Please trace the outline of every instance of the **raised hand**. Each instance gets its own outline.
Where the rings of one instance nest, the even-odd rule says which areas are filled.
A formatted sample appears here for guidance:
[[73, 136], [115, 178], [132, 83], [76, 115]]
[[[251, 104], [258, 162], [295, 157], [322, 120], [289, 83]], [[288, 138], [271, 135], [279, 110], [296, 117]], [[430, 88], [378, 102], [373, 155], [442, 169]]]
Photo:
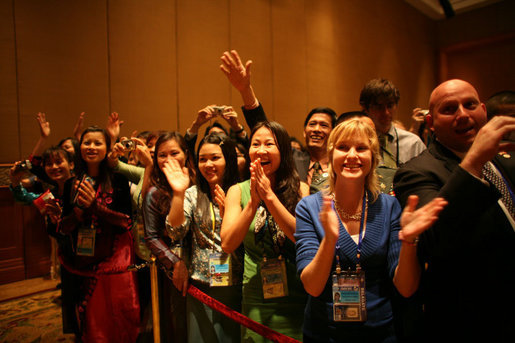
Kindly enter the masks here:
[[197, 117], [194, 123], [194, 125], [198, 126], [199, 127], [210, 120], [216, 116], [216, 114], [213, 108], [213, 106], [217, 106], [215, 105], [209, 105], [211, 106], [207, 106], [199, 111], [198, 112]]
[[251, 74], [250, 69], [252, 64], [252, 60], [248, 60], [244, 66], [236, 50], [231, 50], [230, 52], [226, 51], [221, 57], [222, 63], [220, 66], [220, 68], [227, 77], [230, 82], [237, 90], [241, 92], [250, 86], [250, 80]]
[[80, 138], [82, 131], [84, 123], [84, 118], [85, 112], [81, 112], [78, 119], [73, 131], [73, 136], [78, 140], [80, 140]]
[[184, 193], [189, 186], [190, 182], [188, 169], [185, 167], [181, 167], [178, 161], [174, 159], [170, 159], [164, 163], [163, 170], [162, 170], [165, 175], [170, 186], [174, 192]]
[[219, 208], [220, 213], [220, 217], [224, 218], [222, 217], [224, 216], [225, 202], [225, 193], [220, 185], [216, 184], [215, 186], [214, 193], [214, 199], [217, 204]]
[[336, 214], [332, 207], [332, 200], [330, 196], [324, 194], [323, 201], [319, 215], [320, 221], [324, 229], [326, 239], [330, 239], [332, 241], [336, 242], [339, 236], [339, 222]]
[[491, 120], [484, 125], [478, 132], [470, 148], [460, 164], [462, 168], [480, 178], [482, 174], [482, 169], [485, 163], [493, 159], [499, 151], [511, 151], [515, 150], [515, 143], [502, 142], [503, 137], [507, 134], [515, 130], [515, 117], [503, 116], [494, 116]]
[[116, 112], [114, 112], [109, 115], [108, 120], [106, 127], [107, 132], [111, 138], [111, 145], [113, 145], [120, 133], [120, 129], [124, 122], [124, 121], [120, 120], [119, 114]]
[[134, 137], [131, 139], [133, 140], [137, 143], [135, 151], [136, 157], [143, 167], [151, 166], [153, 163], [151, 154], [149, 149], [146, 145], [144, 141], [138, 138]]
[[39, 126], [40, 130], [40, 134], [42, 138], [48, 138], [48, 135], [49, 137], [51, 131], [50, 128], [50, 124], [46, 119], [46, 114], [42, 112], [38, 112], [37, 116], [36, 116]]
[[10, 168], [9, 173], [10, 181], [12, 186], [15, 187], [22, 183], [21, 182], [26, 172], [25, 170], [18, 168], [18, 166], [23, 162], [19, 161], [18, 161]]
[[231, 106], [227, 106], [222, 114], [222, 118], [227, 121], [227, 122], [234, 131], [238, 131], [242, 128], [239, 123], [238, 120], [238, 115]]
[[412, 242], [423, 232], [431, 227], [438, 218], [439, 213], [442, 211], [447, 204], [446, 200], [440, 197], [433, 200], [417, 210], [416, 208], [419, 201], [418, 195], [410, 195], [401, 217], [401, 230], [399, 234], [399, 239], [405, 241]]
[[125, 152], [125, 148], [121, 142], [122, 141], [128, 138], [124, 137], [120, 138], [120, 142], [115, 143], [110, 152], [108, 156], [109, 160], [117, 160], [119, 157], [124, 155], [126, 151]]

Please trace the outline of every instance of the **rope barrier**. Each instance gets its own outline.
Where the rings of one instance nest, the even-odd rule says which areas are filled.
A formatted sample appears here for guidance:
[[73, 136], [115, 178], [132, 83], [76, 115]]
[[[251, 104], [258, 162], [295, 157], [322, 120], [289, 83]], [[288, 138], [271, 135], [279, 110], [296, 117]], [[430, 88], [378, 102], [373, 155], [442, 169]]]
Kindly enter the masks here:
[[257, 322], [256, 322], [207, 295], [192, 285], [189, 285], [187, 292], [192, 296], [198, 300], [236, 322], [254, 331], [260, 335], [274, 342], [281, 343], [299, 343], [301, 342], [277, 332]]
[[[194, 286], [190, 284], [188, 288], [187, 293], [209, 307], [236, 322], [252, 330], [262, 336], [276, 343], [301, 343], [297, 340], [289, 337], [267, 327], [243, 315], [204, 293]], [[62, 264], [71, 272], [78, 275], [92, 277], [101, 275], [122, 273], [127, 272], [134, 272], [147, 267], [151, 267], [155, 266], [155, 258], [149, 262], [138, 265], [131, 265], [127, 267], [119, 267], [101, 270], [91, 271], [80, 271], [65, 265], [59, 255], [61, 264]], [[153, 276], [157, 279], [157, 275]]]

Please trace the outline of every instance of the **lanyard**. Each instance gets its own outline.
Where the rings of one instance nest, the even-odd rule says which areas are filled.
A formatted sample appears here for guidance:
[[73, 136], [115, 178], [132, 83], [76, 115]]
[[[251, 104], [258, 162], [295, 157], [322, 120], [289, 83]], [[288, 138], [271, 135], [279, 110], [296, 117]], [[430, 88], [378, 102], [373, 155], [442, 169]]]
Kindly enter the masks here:
[[[359, 270], [361, 269], [360, 263], [361, 253], [361, 248], [363, 236], [363, 231], [365, 220], [367, 206], [368, 196], [366, 190], [365, 190], [363, 198], [362, 207], [362, 213], [360, 222], [359, 235], [357, 247], [357, 254], [356, 252], [357, 262], [356, 269]], [[339, 263], [339, 251], [340, 247], [338, 244], [336, 247], [336, 271], [338, 275], [341, 271], [341, 269]]]
[[212, 236], [213, 244], [212, 248], [214, 252], [215, 250], [215, 231], [216, 223], [215, 214], [212, 201], [211, 203], [210, 201], [210, 207], [212, 226]]

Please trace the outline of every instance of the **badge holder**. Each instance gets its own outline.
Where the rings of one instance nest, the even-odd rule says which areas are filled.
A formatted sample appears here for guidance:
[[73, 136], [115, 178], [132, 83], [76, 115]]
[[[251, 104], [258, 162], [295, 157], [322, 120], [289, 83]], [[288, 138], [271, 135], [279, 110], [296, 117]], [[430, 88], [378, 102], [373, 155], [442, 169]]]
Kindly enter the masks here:
[[91, 227], [83, 226], [78, 230], [77, 245], [77, 250], [76, 255], [81, 256], [94, 256], [95, 244], [96, 230], [92, 223]]
[[332, 289], [333, 303], [333, 320], [336, 322], [363, 322], [367, 320], [365, 286], [365, 274], [358, 265], [356, 271], [341, 272], [338, 264], [336, 271], [333, 275]]
[[[231, 255], [223, 252], [215, 252], [213, 243], [213, 251], [209, 255], [209, 275], [210, 287], [232, 286], [232, 274]], [[213, 206], [212, 202], [210, 207], [212, 220], [212, 241], [215, 242], [215, 236], [216, 220]]]
[[231, 260], [230, 255], [222, 252], [214, 252], [209, 255], [210, 284], [210, 287], [231, 286], [232, 284], [231, 264]]
[[363, 199], [362, 212], [356, 258], [357, 258], [356, 271], [349, 270], [342, 272], [338, 254], [339, 246], [336, 247], [336, 269], [332, 276], [333, 317], [334, 322], [363, 322], [367, 320], [366, 301], [365, 273], [362, 269], [360, 264], [362, 236], [366, 214], [368, 207], [368, 198], [366, 192]]
[[274, 298], [283, 297], [288, 295], [288, 286], [287, 281], [286, 266], [285, 261], [280, 254], [278, 258], [267, 259], [265, 255], [261, 264], [261, 275], [263, 291], [263, 295], [264, 299], [269, 299]]

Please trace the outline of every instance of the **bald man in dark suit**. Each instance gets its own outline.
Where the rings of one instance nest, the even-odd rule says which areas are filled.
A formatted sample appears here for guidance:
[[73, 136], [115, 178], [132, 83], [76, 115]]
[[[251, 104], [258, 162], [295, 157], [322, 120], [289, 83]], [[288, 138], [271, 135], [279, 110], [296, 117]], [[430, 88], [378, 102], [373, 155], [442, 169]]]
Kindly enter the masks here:
[[[431, 341], [439, 340], [470, 341], [515, 341], [515, 313], [511, 308], [515, 303], [515, 223], [513, 209], [513, 190], [515, 170], [509, 154], [498, 156], [499, 151], [515, 151], [515, 143], [503, 142], [503, 137], [515, 130], [515, 118], [507, 116], [498, 116], [487, 122], [486, 109], [473, 86], [463, 80], [450, 80], [441, 84], [432, 92], [427, 120], [435, 138], [426, 151], [399, 169], [394, 177], [394, 191], [403, 207], [411, 194], [419, 195], [419, 207], [436, 197], [443, 197], [449, 202], [434, 226], [419, 237], [418, 252], [423, 271], [420, 291], [424, 308], [423, 319], [425, 332], [420, 337]], [[494, 185], [495, 181], [488, 176], [487, 168], [501, 181], [501, 186]]]

